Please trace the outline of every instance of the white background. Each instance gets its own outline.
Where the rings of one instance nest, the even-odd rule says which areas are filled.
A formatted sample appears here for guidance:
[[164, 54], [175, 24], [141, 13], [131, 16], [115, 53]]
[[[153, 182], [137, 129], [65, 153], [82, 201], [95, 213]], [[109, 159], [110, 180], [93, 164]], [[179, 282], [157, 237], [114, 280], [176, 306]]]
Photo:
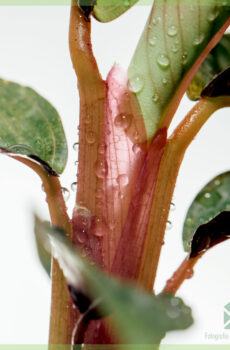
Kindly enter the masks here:
[[[47, 343], [50, 305], [50, 281], [40, 266], [36, 253], [33, 232], [32, 210], [36, 209], [45, 219], [49, 216], [39, 178], [30, 170], [15, 161], [2, 156], [0, 160], [0, 322], [0, 344], [41, 344]], [[68, 51], [68, 33], [69, 7], [0, 7], [0, 77], [31, 86], [50, 101], [58, 110], [62, 118], [69, 145], [69, 160], [67, 168], [61, 177], [62, 185], [70, 188], [70, 184], [75, 180], [76, 169], [74, 165], [76, 155], [71, 146], [76, 141], [78, 120], [78, 102], [77, 85]], [[159, 270], [159, 276], [157, 282], [157, 292], [162, 289], [166, 280], [181, 262], [184, 257], [181, 235], [183, 222], [187, 210], [192, 200], [202, 186], [219, 173], [230, 169], [230, 122], [228, 110], [223, 110], [214, 115], [203, 128], [187, 152], [181, 169], [175, 194], [176, 210], [169, 215], [174, 227], [167, 233]], [[188, 331], [172, 333], [165, 338], [166, 343], [202, 343], [215, 342], [204, 338], [206, 333], [223, 333], [223, 306], [230, 301], [230, 287], [229, 260], [230, 242], [226, 242], [206, 254], [195, 268], [195, 276], [190, 280], [186, 281], [178, 294], [192, 307], [195, 323]], [[114, 62], [119, 62], [123, 67], [127, 67], [149, 11], [148, 7], [138, 6], [110, 24], [101, 24], [93, 22], [93, 34], [94, 50], [104, 78]], [[193, 104], [185, 98], [173, 123], [174, 127]], [[75, 194], [72, 193], [68, 205], [71, 213]], [[224, 331], [229, 337], [228, 344], [230, 339], [230, 331]]]

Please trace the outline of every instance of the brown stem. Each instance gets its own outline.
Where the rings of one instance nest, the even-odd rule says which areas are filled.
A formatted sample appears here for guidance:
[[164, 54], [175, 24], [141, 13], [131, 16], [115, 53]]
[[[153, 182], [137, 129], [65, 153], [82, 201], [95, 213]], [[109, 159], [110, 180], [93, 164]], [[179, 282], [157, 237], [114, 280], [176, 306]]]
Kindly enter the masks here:
[[142, 286], [148, 290], [152, 291], [156, 275], [160, 254], [170, 206], [178, 172], [186, 150], [187, 148], [208, 118], [218, 109], [230, 105], [230, 100], [227, 96], [226, 98], [201, 99], [180, 124], [168, 141], [161, 163], [158, 175], [154, 199], [152, 206], [148, 231], [141, 263], [139, 274], [139, 281]]
[[193, 275], [193, 269], [198, 260], [201, 258], [202, 254], [199, 255], [193, 258], [186, 257], [185, 259], [179, 267], [174, 273], [172, 277], [167, 281], [166, 285], [163, 290], [163, 293], [167, 293], [175, 295], [177, 291], [183, 282], [187, 279], [191, 278]]

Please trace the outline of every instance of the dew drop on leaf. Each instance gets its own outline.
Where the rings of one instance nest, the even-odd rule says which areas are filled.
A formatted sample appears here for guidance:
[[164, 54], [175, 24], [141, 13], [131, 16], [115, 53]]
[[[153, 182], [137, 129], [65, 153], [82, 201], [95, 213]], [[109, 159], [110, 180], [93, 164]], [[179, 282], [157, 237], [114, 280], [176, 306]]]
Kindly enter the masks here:
[[85, 230], [80, 230], [82, 231], [77, 231], [77, 232], [76, 236], [79, 243], [82, 244], [86, 243], [86, 242], [88, 239], [88, 235]]
[[170, 63], [168, 56], [164, 54], [160, 54], [157, 59], [157, 62], [159, 66], [163, 69], [165, 69], [169, 67]]
[[177, 33], [178, 31], [176, 26], [175, 25], [171, 25], [168, 29], [168, 35], [171, 37], [175, 37], [173, 36], [177, 35]]
[[204, 35], [202, 34], [198, 36], [199, 37], [194, 38], [193, 43], [194, 46], [197, 46], [201, 44], [204, 40]]
[[96, 136], [94, 132], [90, 130], [90, 132], [89, 130], [86, 134], [86, 140], [88, 144], [94, 144], [96, 140]]
[[157, 41], [157, 38], [154, 36], [150, 36], [149, 40], [149, 44], [152, 46], [155, 46]]
[[106, 161], [102, 160], [100, 160], [100, 159], [96, 161], [94, 169], [95, 169], [95, 173], [98, 178], [104, 178], [106, 175], [108, 171], [108, 167]]
[[120, 127], [124, 129], [124, 130], [128, 129], [128, 128], [130, 125], [132, 120], [132, 116], [128, 114], [122, 114], [122, 113], [117, 116], [116, 115], [115, 121], [115, 123], [114, 121], [116, 127]]
[[170, 209], [171, 211], [175, 211], [176, 207], [175, 203], [171, 202], [170, 205]]
[[129, 181], [129, 179], [127, 175], [126, 174], [122, 174], [118, 176], [116, 180], [119, 186], [120, 185], [122, 187], [124, 187], [128, 185]]
[[155, 102], [155, 103], [159, 101], [159, 95], [156, 93], [155, 92], [152, 98], [153, 102]]
[[131, 90], [135, 93], [140, 93], [142, 90], [144, 86], [144, 82], [143, 78], [139, 75], [137, 75], [133, 77], [130, 80], [130, 86]]

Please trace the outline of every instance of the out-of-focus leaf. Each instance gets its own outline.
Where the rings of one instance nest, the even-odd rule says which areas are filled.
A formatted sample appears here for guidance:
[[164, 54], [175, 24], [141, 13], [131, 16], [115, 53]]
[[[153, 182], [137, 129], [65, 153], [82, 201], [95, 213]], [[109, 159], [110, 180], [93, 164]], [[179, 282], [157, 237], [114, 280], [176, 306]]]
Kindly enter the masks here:
[[36, 161], [40, 158], [44, 162], [49, 164], [49, 166], [59, 173], [63, 172], [67, 159], [67, 146], [64, 132], [60, 118], [57, 112], [51, 104], [32, 89], [15, 83], [0, 79], [0, 148], [6, 149], [13, 153], [30, 156]]
[[[34, 226], [35, 233], [35, 237], [37, 250], [40, 261], [44, 269], [50, 278], [51, 270], [51, 263], [52, 257], [51, 253], [44, 248], [43, 244], [41, 244], [41, 242], [38, 237], [37, 228], [37, 221], [35, 221], [35, 228]], [[45, 225], [49, 225], [50, 224], [46, 222]]]
[[60, 230], [51, 228], [38, 221], [40, 239], [46, 250], [50, 243], [55, 257], [57, 258], [69, 285], [75, 288], [75, 290], [84, 289], [94, 301], [98, 300], [102, 301], [97, 305], [104, 312], [112, 313], [118, 330], [122, 340], [129, 343], [138, 344], [158, 344], [167, 331], [178, 329], [184, 329], [188, 327], [192, 324], [191, 310], [181, 300], [170, 295], [159, 295], [155, 296], [138, 290], [127, 285], [123, 285], [114, 279], [110, 278], [88, 263], [71, 244]]
[[230, 238], [230, 211], [223, 211], [210, 221], [198, 227], [193, 237], [191, 244], [191, 248], [190, 257], [192, 258], [197, 256], [206, 251], [210, 248]]
[[163, 1], [161, 0], [155, 0], [151, 13], [129, 68], [130, 85], [132, 89], [136, 94], [141, 108], [147, 132], [148, 138], [152, 138], [158, 128], [168, 126], [185, 91], [192, 75], [199, 66], [198, 60], [205, 56], [218, 40], [227, 27], [230, 13], [230, 1], [217, 0], [184, 0], [179, 2], [174, 0]]
[[94, 10], [94, 15], [99, 21], [104, 22], [108, 22], [118, 17], [123, 13], [125, 12], [137, 2], [139, 0], [97, 0], [93, 12]]
[[230, 35], [226, 33], [215, 47], [210, 53], [202, 64], [194, 77], [191, 82], [187, 90], [187, 94], [190, 99], [195, 101], [199, 100], [201, 92], [207, 84], [209, 84], [214, 77], [216, 75], [226, 69], [230, 66]]
[[230, 172], [226, 172], [216, 177], [207, 184], [199, 193], [194, 200], [189, 209], [185, 219], [183, 230], [183, 243], [185, 251], [190, 251], [191, 247], [191, 242], [194, 235], [199, 226], [204, 224], [212, 220], [215, 216], [221, 212], [230, 210]]
[[230, 67], [225, 70], [217, 75], [202, 91], [201, 93], [201, 97], [222, 97], [226, 96], [230, 97]]

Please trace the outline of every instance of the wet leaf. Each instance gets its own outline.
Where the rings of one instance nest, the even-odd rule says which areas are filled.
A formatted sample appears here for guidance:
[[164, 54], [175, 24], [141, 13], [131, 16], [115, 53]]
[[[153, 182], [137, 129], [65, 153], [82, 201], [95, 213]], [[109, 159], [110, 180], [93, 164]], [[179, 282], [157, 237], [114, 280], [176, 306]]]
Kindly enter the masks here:
[[108, 22], [118, 17], [123, 13], [125, 12], [137, 2], [139, 0], [97, 0], [95, 5], [94, 8], [94, 15], [99, 21], [104, 22]]
[[201, 1], [199, 0], [185, 0], [178, 3], [174, 0], [163, 1], [161, 0], [155, 0], [151, 13], [129, 68], [130, 87], [136, 93], [142, 112], [148, 136], [148, 138], [152, 138], [158, 128], [168, 126], [189, 83], [192, 76], [198, 68], [199, 64], [212, 48], [216, 44], [227, 27], [230, 13], [230, 1], [218, 0], [218, 6], [216, 0]]
[[194, 200], [189, 209], [185, 219], [183, 230], [183, 243], [185, 251], [189, 252], [191, 248], [191, 242], [194, 235], [199, 226], [204, 224], [208, 222], [221, 212], [230, 210], [230, 172], [226, 172], [217, 176], [208, 183], [199, 193]]
[[57, 258], [66, 278], [68, 283], [77, 290], [78, 288], [87, 290], [92, 300], [102, 301], [97, 305], [104, 312], [108, 312], [113, 314], [114, 320], [122, 340], [129, 343], [146, 344], [158, 344], [167, 331], [178, 329], [184, 329], [188, 327], [192, 324], [191, 310], [185, 305], [181, 299], [168, 295], [159, 295], [155, 296], [141, 291], [128, 285], [122, 284], [100, 272], [97, 268], [89, 264], [86, 260], [82, 258], [77, 250], [71, 244], [60, 230], [45, 226], [40, 222], [40, 227], [39, 231], [40, 239], [46, 249], [49, 244], [56, 258]]
[[5, 149], [16, 154], [29, 156], [36, 161], [41, 160], [40, 163], [48, 163], [49, 166], [59, 173], [63, 172], [67, 159], [67, 146], [64, 132], [60, 118], [57, 112], [51, 104], [32, 89], [15, 83], [0, 79], [0, 148]]
[[190, 99], [195, 101], [200, 99], [200, 95], [205, 86], [209, 84], [215, 76], [230, 66], [230, 34], [225, 34], [214, 48], [206, 58], [198, 70], [196, 74], [192, 80], [187, 90], [187, 94]]
[[230, 237], [230, 211], [223, 211], [210, 221], [198, 227], [192, 240], [191, 245], [191, 249], [190, 258], [193, 258], [208, 250], [210, 248], [224, 241]]
[[201, 97], [215, 97], [230, 96], [230, 67], [220, 73], [206, 86], [201, 93]]
[[[35, 222], [35, 229], [34, 227], [35, 233], [35, 237], [37, 250], [38, 254], [41, 264], [48, 275], [50, 278], [51, 274], [51, 265], [52, 255], [44, 247], [40, 240], [38, 239], [37, 234], [37, 222]], [[49, 225], [49, 223], [45, 222], [44, 225]]]

